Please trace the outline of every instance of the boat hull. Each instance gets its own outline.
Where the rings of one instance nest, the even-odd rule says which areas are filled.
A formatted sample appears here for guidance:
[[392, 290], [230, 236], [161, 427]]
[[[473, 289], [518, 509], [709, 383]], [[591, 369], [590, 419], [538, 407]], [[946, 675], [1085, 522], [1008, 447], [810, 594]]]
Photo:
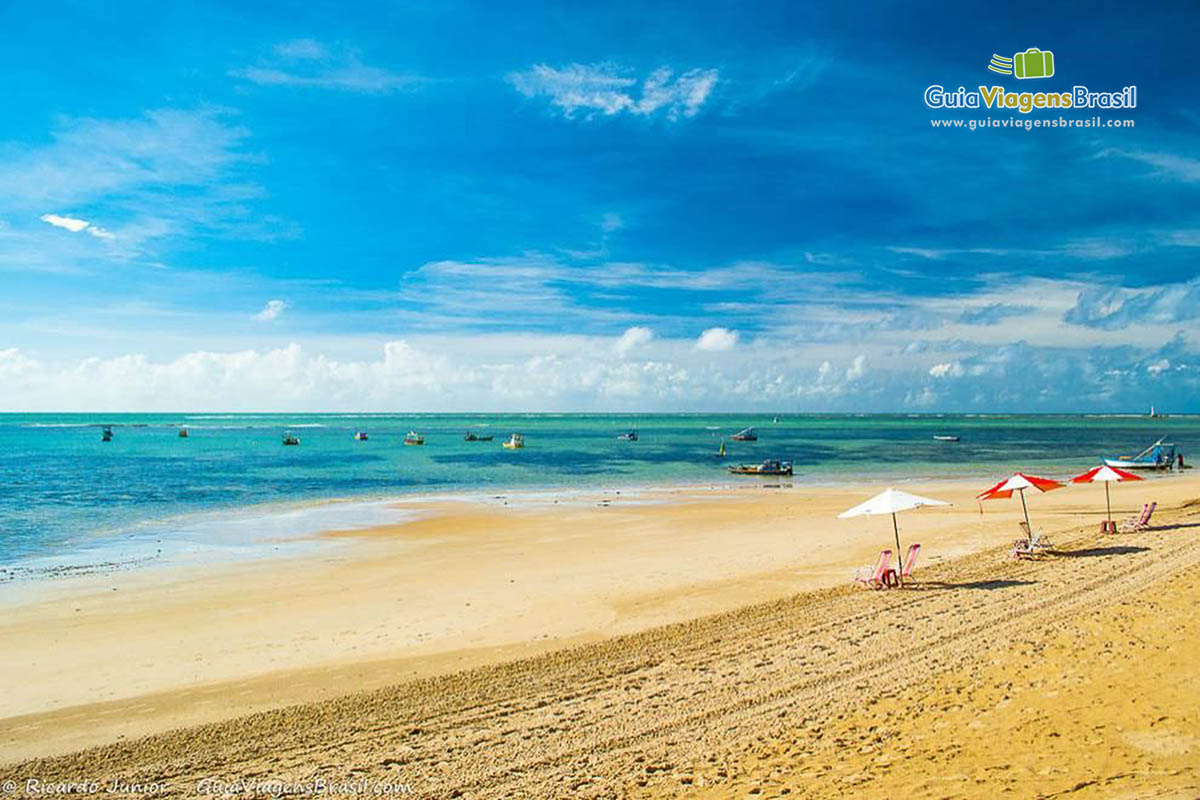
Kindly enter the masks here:
[[1172, 468], [1173, 463], [1167, 462], [1138, 461], [1121, 459], [1105, 458], [1102, 462], [1107, 466], [1127, 470], [1167, 470]]

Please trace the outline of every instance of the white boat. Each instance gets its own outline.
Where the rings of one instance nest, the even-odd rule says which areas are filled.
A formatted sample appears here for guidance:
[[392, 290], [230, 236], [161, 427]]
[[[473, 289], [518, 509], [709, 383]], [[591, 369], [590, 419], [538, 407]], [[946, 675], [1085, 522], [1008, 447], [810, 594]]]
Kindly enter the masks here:
[[757, 430], [753, 427], [748, 427], [732, 435], [731, 439], [735, 441], [757, 441]]
[[960, 437], [956, 436], [946, 435], [934, 435], [932, 438], [937, 441], [952, 442], [960, 442]]
[[366, 431], [362, 431], [357, 431], [354, 435], [354, 441], [366, 441], [370, 439]]
[[506, 449], [514, 450], [516, 449], [524, 449], [524, 439], [522, 434], [518, 433], [513, 433], [508, 441], [505, 442], [501, 445]]
[[425, 440], [422, 435], [414, 431], [410, 431], [406, 436], [403, 443], [409, 446], [419, 446], [425, 444]]
[[1176, 445], [1166, 442], [1161, 438], [1153, 444], [1134, 456], [1126, 455], [1102, 458], [1103, 463], [1107, 466], [1125, 470], [1142, 469], [1161, 470], [1174, 469], [1177, 460]]

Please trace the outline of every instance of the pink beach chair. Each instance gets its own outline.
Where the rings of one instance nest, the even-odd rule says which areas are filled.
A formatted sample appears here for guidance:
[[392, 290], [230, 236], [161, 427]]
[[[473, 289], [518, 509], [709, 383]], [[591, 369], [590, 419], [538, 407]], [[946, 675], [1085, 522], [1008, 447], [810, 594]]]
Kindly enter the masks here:
[[903, 569], [900, 574], [900, 579], [901, 583], [909, 579], [915, 566], [916, 561], [921, 547], [919, 543], [914, 543], [909, 547], [904, 559]]
[[1120, 524], [1119, 529], [1123, 532], [1137, 532], [1147, 530], [1150, 526], [1149, 524], [1157, 505], [1156, 501], [1148, 504], [1145, 504], [1140, 515], [1128, 518]]
[[855, 577], [856, 581], [872, 588], [876, 589], [887, 588], [888, 584], [888, 573], [891, 572], [894, 576], [894, 570], [890, 567], [891, 549], [881, 551], [879, 561], [873, 570], [869, 567], [864, 567]]

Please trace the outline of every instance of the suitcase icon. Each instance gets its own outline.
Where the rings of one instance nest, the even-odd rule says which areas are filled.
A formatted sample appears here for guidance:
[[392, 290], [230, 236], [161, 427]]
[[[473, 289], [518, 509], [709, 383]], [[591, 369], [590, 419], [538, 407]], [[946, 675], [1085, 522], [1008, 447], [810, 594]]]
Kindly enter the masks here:
[[1046, 78], [1054, 75], [1054, 57], [1052, 51], [1043, 51], [1036, 48], [1029, 48], [1024, 52], [1014, 54], [1014, 75], [1019, 79]]

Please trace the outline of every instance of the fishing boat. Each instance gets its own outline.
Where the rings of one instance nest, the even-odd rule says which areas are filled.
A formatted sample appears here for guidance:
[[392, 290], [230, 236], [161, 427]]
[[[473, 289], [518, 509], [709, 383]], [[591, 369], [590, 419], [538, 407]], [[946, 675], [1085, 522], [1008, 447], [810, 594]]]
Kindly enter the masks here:
[[414, 431], [409, 431], [404, 440], [403, 444], [407, 446], [418, 446], [426, 444], [423, 436]]
[[934, 435], [932, 438], [937, 441], [950, 442], [960, 442], [960, 437], [956, 436], [948, 435]]
[[111, 425], [106, 425], [102, 427], [102, 433], [101, 442], [111, 442], [113, 439], [113, 433]]
[[187, 427], [181, 427], [178, 432], [178, 438], [188, 438], [189, 432]]
[[480, 435], [468, 430], [464, 436], [464, 441], [472, 442], [483, 441], [493, 441], [495, 435]]
[[285, 446], [298, 446], [300, 443], [300, 439], [296, 436], [289, 432], [286, 432], [282, 437], [282, 444]]
[[750, 465], [742, 464], [729, 466], [727, 469], [733, 474], [744, 475], [789, 476], [793, 474], [792, 462], [773, 459], [768, 459], [757, 465]]
[[747, 427], [736, 433], [731, 436], [732, 440], [737, 441], [757, 441], [758, 438], [756, 429], [752, 427]]
[[631, 430], [629, 431], [618, 434], [617, 439], [625, 441], [638, 441], [639, 437], [636, 430]]
[[1175, 444], [1165, 443], [1163, 437], [1153, 444], [1135, 455], [1125, 455], [1102, 458], [1103, 462], [1106, 466], [1122, 469], [1141, 469], [1164, 470], [1171, 469], [1175, 466], [1177, 457]]
[[522, 434], [518, 433], [513, 433], [508, 441], [505, 442], [501, 445], [506, 449], [514, 450], [516, 449], [524, 449], [524, 439]]
[[364, 431], [356, 431], [354, 435], [354, 441], [368, 441], [369, 437], [368, 433]]

